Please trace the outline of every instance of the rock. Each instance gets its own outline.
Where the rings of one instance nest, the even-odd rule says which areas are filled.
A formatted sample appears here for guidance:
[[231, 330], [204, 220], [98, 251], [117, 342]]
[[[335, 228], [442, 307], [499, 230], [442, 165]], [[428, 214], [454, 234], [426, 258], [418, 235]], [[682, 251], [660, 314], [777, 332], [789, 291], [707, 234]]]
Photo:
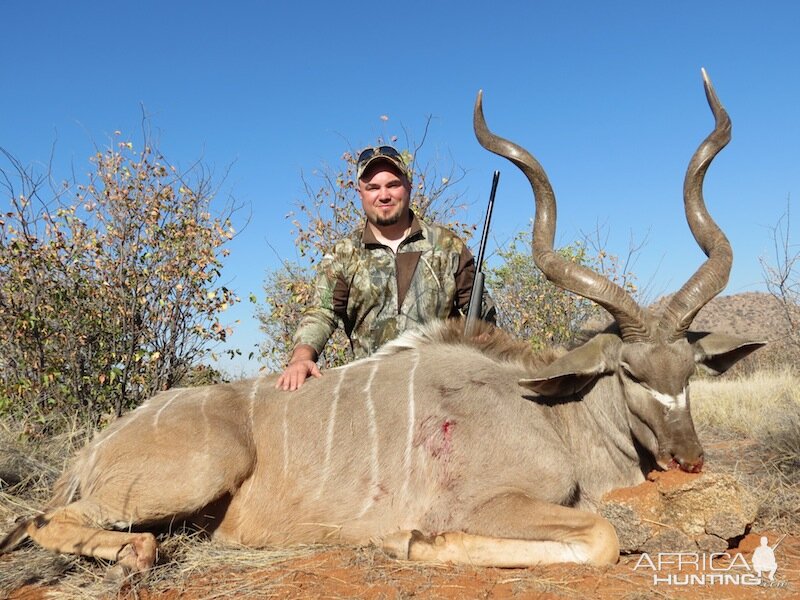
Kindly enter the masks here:
[[704, 535], [698, 537], [696, 541], [699, 550], [704, 553], [708, 554], [724, 552], [729, 549], [730, 544], [727, 539], [721, 538], [715, 535]]
[[655, 554], [667, 552], [696, 552], [698, 548], [697, 544], [692, 537], [677, 529], [670, 528], [657, 532], [644, 543], [641, 549], [649, 554]]
[[620, 545], [621, 551], [627, 553], [636, 551], [630, 549], [635, 549], [643, 547], [649, 538], [649, 529], [643, 526], [640, 520], [632, 508], [622, 503], [612, 503], [604, 504], [601, 514], [612, 523], [616, 530]]
[[758, 506], [753, 496], [741, 487], [737, 480], [730, 475], [710, 472], [691, 474], [675, 470], [651, 473], [647, 481], [635, 487], [615, 490], [605, 495], [599, 508], [600, 514], [610, 521], [617, 531], [622, 553], [647, 552], [689, 552], [693, 551], [720, 552], [730, 547], [732, 540], [743, 535], [755, 518]]

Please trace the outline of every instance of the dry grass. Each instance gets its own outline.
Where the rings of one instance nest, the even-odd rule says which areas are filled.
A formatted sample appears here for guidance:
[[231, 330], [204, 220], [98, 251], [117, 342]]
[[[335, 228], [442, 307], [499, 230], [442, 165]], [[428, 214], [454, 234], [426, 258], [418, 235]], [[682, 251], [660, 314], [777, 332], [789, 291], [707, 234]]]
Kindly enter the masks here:
[[[29, 544], [6, 557], [0, 570], [0, 598], [25, 584], [58, 585], [49, 591], [48, 597], [58, 600], [93, 600], [97, 598], [118, 596], [122, 591], [124, 596], [137, 597], [139, 591], [145, 590], [152, 595], [171, 591], [192, 589], [191, 598], [237, 598], [243, 596], [243, 592], [260, 597], [280, 597], [281, 580], [268, 576], [268, 569], [286, 561], [315, 555], [330, 548], [321, 546], [300, 546], [289, 548], [256, 550], [251, 548], [224, 545], [200, 538], [190, 533], [181, 533], [160, 539], [160, 560], [157, 566], [144, 574], [122, 583], [106, 580], [108, 563], [52, 553]], [[224, 569], [225, 576], [210, 583], [205, 577], [219, 569]], [[263, 570], [264, 577], [256, 576]]]
[[800, 405], [800, 380], [797, 375], [787, 369], [778, 371], [760, 371], [752, 374], [733, 377], [709, 378], [697, 378], [691, 383], [692, 403], [692, 413], [696, 424], [700, 430], [709, 429], [721, 434], [761, 438], [777, 427], [782, 429], [786, 420], [786, 413], [793, 414]]
[[71, 455], [75, 447], [75, 438], [85, 439], [82, 435], [76, 433], [57, 436], [46, 439], [32, 439], [28, 437], [25, 425], [16, 424], [12, 427], [7, 421], [0, 424], [0, 527], [7, 529], [6, 525], [18, 516], [32, 514], [46, 502], [52, 485], [63, 470], [67, 457]]
[[[265, 575], [269, 568], [286, 561], [319, 553], [322, 548], [318, 546], [303, 546], [286, 549], [268, 549], [256, 550], [249, 548], [225, 546], [188, 534], [180, 534], [161, 539], [162, 562], [146, 574], [136, 577], [122, 586], [127, 596], [136, 597], [139, 591], [145, 590], [152, 595], [168, 592], [185, 591], [193, 598], [237, 598], [245, 595], [266, 597], [280, 597], [281, 582]], [[118, 595], [121, 584], [104, 580], [107, 565], [95, 564], [89, 561], [81, 561], [83, 568], [73, 568], [60, 580], [59, 587], [49, 595], [56, 600], [92, 600], [97, 598]], [[214, 579], [212, 585], [205, 577], [218, 568], [225, 568], [225, 577]], [[254, 574], [263, 571], [265, 576], [259, 577]]]
[[709, 449], [709, 457], [711, 464], [735, 473], [746, 486], [755, 493], [761, 504], [755, 528], [777, 530], [783, 533], [800, 533], [800, 377], [787, 368], [777, 372], [761, 372], [729, 378], [713, 379], [700, 379], [692, 383], [692, 410], [701, 438]]

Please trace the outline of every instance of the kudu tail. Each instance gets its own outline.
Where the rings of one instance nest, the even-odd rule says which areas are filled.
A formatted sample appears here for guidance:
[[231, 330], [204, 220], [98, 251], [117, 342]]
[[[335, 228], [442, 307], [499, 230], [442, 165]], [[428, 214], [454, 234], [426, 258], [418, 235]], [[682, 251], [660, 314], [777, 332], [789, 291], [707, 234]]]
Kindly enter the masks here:
[[22, 521], [0, 541], [0, 555], [12, 552], [15, 549], [26, 539], [29, 537], [28, 528], [34, 518], [32, 516], [31, 518], [27, 518]]

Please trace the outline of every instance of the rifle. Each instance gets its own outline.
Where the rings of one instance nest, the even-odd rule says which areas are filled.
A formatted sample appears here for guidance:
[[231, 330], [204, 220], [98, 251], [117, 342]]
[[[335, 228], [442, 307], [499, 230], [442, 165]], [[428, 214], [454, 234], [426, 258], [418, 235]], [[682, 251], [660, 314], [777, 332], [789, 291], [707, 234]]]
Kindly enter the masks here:
[[465, 325], [465, 336], [469, 337], [473, 335], [476, 326], [482, 312], [482, 300], [484, 288], [484, 277], [482, 270], [486, 244], [488, 239], [488, 235], [490, 223], [500, 172], [496, 170], [493, 175], [492, 186], [481, 238], [476, 266], [475, 278], [473, 282]]

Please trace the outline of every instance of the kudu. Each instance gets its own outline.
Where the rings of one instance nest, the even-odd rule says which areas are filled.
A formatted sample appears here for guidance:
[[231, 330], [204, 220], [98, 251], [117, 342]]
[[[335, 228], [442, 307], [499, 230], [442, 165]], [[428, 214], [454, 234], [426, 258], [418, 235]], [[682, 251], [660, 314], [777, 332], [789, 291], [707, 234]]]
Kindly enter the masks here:
[[307, 542], [377, 543], [398, 558], [512, 567], [566, 561], [606, 564], [618, 560], [618, 544], [614, 528], [592, 511], [603, 494], [614, 488], [639, 484], [652, 464], [699, 472], [704, 456], [690, 416], [688, 382], [697, 365], [719, 374], [762, 344], [721, 335], [688, 331], [695, 314], [726, 285], [732, 261], [731, 245], [705, 209], [701, 187], [708, 165], [730, 138], [730, 121], [704, 72], [705, 91], [717, 125], [693, 156], [684, 182], [685, 210], [689, 227], [708, 258], [657, 317], [641, 307], [622, 288], [587, 268], [563, 259], [553, 248], [556, 216], [554, 195], [544, 170], [526, 150], [489, 132], [478, 94], [473, 125], [481, 145], [516, 164], [530, 181], [535, 199], [533, 258], [546, 277], [560, 287], [597, 302], [613, 316], [617, 329], [599, 333], [571, 351], [532, 352], [528, 345], [486, 325], [465, 340], [460, 322], [437, 322], [392, 341], [373, 356], [330, 371], [294, 392], [275, 391], [272, 376], [222, 385], [165, 391], [111, 425], [84, 449], [58, 483], [52, 500], [42, 515], [23, 521], [0, 544], [0, 551], [7, 552], [28, 536], [45, 548], [117, 561], [121, 573], [149, 568], [158, 557], [154, 530], [179, 522], [198, 523], [217, 539], [255, 547]]

